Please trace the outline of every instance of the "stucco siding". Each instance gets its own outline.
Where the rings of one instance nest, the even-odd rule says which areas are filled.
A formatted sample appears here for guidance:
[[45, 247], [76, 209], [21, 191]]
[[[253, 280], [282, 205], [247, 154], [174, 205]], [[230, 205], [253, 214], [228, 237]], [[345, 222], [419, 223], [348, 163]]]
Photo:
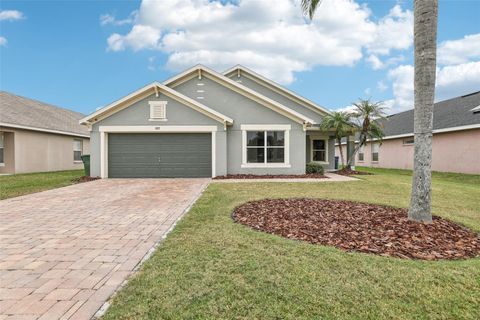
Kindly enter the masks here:
[[[432, 170], [442, 172], [450, 172], [474, 174], [480, 174], [480, 129], [479, 129], [434, 134], [432, 144]], [[404, 145], [404, 138], [384, 140], [379, 150], [379, 161], [373, 163], [371, 153], [372, 151], [370, 142], [364, 148], [364, 161], [358, 161], [358, 153], [356, 156], [357, 165], [361, 166], [374, 167], [404, 169], [413, 169], [413, 161], [414, 145]], [[336, 154], [339, 155], [338, 147], [336, 147]]]
[[[234, 125], [227, 128], [227, 140], [226, 166], [228, 174], [301, 174], [305, 172], [305, 143], [306, 135], [302, 125], [252, 100], [205, 77], [201, 79], [195, 77], [173, 88], [179, 92], [194, 99], [227, 116], [234, 119]], [[266, 125], [279, 124], [284, 124], [291, 125], [289, 146], [290, 168], [242, 168], [242, 135], [241, 126], [246, 124]], [[202, 96], [202, 100], [197, 98]]]
[[241, 75], [239, 77], [235, 74], [228, 76], [233, 80], [271, 99], [276, 101], [289, 108], [304, 115], [317, 122], [317, 123], [321, 123], [323, 116], [307, 107], [265, 86], [245, 76]]
[[14, 154], [13, 158], [15, 162], [14, 169], [14, 173], [44, 172], [66, 170], [83, 169], [83, 162], [74, 162], [73, 155], [73, 145], [75, 139], [82, 140], [83, 150], [83, 154], [89, 153], [89, 138], [84, 138], [57, 134], [34, 131], [29, 130], [11, 129], [11, 134], [13, 135], [14, 147]]
[[[102, 126], [217, 126], [215, 146], [216, 144], [216, 170], [217, 174], [225, 174], [225, 164], [226, 136], [223, 125], [217, 121], [171, 98], [161, 94], [157, 97], [153, 94], [140, 100], [102, 120], [99, 121], [92, 126], [91, 139], [91, 176], [100, 176], [101, 172], [100, 155], [100, 138], [99, 127]], [[167, 101], [166, 112], [167, 121], [150, 121], [150, 108], [149, 101]]]

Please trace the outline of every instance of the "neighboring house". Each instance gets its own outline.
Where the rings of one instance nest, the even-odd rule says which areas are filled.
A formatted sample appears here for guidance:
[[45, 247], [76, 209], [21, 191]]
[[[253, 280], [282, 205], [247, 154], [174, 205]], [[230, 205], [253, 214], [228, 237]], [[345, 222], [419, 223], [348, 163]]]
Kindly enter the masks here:
[[330, 134], [318, 130], [319, 123], [329, 111], [316, 104], [241, 66], [235, 67], [221, 74], [203, 66], [198, 65], [162, 83], [154, 82], [80, 120], [91, 130], [91, 172], [92, 176], [111, 177], [210, 177], [229, 174], [304, 174], [306, 163], [315, 160], [327, 169], [332, 169], [334, 164], [334, 141]]
[[[435, 103], [434, 108], [433, 122], [432, 171], [451, 172], [475, 174], [480, 174], [480, 91], [474, 93]], [[414, 139], [413, 133], [414, 111], [409, 110], [388, 117], [384, 124], [385, 137], [381, 145], [377, 142], [368, 142], [359, 152], [356, 156], [355, 163], [360, 166], [406, 169], [413, 169]], [[338, 144], [335, 153], [339, 155]], [[345, 144], [341, 146], [345, 149]]]
[[83, 165], [80, 156], [89, 151], [89, 133], [84, 126], [79, 125], [78, 121], [85, 115], [2, 91], [0, 95], [0, 174], [6, 174], [54, 171], [77, 169], [82, 169]]

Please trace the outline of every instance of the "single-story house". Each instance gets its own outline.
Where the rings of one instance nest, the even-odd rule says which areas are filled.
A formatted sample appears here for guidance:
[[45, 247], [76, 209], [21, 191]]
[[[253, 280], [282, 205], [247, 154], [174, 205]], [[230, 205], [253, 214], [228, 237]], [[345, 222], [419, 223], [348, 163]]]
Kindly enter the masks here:
[[90, 129], [91, 145], [91, 175], [105, 178], [128, 177], [212, 177], [230, 174], [305, 174], [306, 163], [314, 160], [330, 170], [334, 165], [334, 140], [331, 134], [319, 130], [319, 124], [329, 111], [315, 103], [242, 66], [236, 66], [220, 74], [200, 64], [162, 82], [154, 82], [89, 115], [79, 122]]
[[85, 116], [82, 114], [2, 91], [0, 95], [0, 174], [8, 174], [83, 169], [81, 155], [89, 151], [89, 133], [84, 126], [79, 125], [78, 121]]
[[[433, 125], [432, 156], [432, 171], [451, 172], [473, 174], [480, 174], [480, 91], [440, 102], [434, 103]], [[362, 166], [388, 168], [413, 169], [414, 139], [413, 129], [414, 119], [414, 109], [389, 116], [383, 123], [385, 136], [382, 144], [375, 141], [370, 141], [360, 149], [355, 158], [356, 165]], [[335, 153], [339, 156], [338, 144]], [[345, 141], [342, 145], [344, 152], [346, 143]]]

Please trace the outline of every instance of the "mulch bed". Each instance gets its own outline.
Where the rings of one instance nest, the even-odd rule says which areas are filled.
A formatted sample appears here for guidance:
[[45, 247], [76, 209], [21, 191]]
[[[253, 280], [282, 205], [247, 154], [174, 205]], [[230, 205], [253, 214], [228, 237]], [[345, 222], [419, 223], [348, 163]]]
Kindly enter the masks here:
[[236, 208], [231, 216], [237, 222], [265, 232], [282, 236], [287, 238], [305, 241], [315, 244], [330, 245], [348, 251], [356, 251], [400, 258], [411, 259], [437, 260], [442, 259], [461, 259], [474, 257], [480, 254], [480, 235], [451, 221], [434, 216], [431, 225], [407, 220], [407, 210], [384, 206], [339, 200], [307, 199], [266, 199], [246, 203]]
[[74, 182], [79, 183], [87, 182], [97, 180], [101, 178], [99, 177], [93, 177], [87, 176], [83, 176], [78, 178], [73, 179]]
[[362, 171], [358, 171], [346, 168], [342, 168], [342, 169], [335, 171], [333, 173], [346, 176], [357, 175], [373, 175], [373, 173]]
[[324, 175], [320, 174], [314, 174], [292, 175], [264, 175], [244, 174], [228, 174], [230, 175], [219, 176], [212, 178], [215, 179], [219, 180], [234, 179], [328, 179], [328, 177]]

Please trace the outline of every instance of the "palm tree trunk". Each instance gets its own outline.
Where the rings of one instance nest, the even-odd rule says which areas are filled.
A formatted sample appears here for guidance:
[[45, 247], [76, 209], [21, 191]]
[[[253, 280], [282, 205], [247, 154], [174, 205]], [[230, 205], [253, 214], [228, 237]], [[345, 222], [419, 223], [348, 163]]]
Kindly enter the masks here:
[[341, 142], [341, 138], [337, 138], [337, 142], [339, 146], [340, 157], [341, 159], [342, 168], [344, 168], [345, 165], [343, 152]]
[[366, 139], [367, 139], [363, 132], [360, 132], [359, 141], [359, 142], [357, 145], [354, 140], [354, 144], [355, 146], [353, 151], [348, 159], [347, 164], [347, 168], [349, 168], [350, 169], [354, 159], [355, 159], [357, 153], [359, 152], [360, 148], [366, 144]]
[[432, 142], [433, 108], [435, 88], [436, 66], [436, 40], [437, 34], [438, 0], [414, 0], [414, 53], [415, 59], [414, 100], [414, 163], [412, 189], [410, 207], [408, 215], [409, 219], [417, 221], [428, 222], [432, 222], [431, 207], [431, 176]]

